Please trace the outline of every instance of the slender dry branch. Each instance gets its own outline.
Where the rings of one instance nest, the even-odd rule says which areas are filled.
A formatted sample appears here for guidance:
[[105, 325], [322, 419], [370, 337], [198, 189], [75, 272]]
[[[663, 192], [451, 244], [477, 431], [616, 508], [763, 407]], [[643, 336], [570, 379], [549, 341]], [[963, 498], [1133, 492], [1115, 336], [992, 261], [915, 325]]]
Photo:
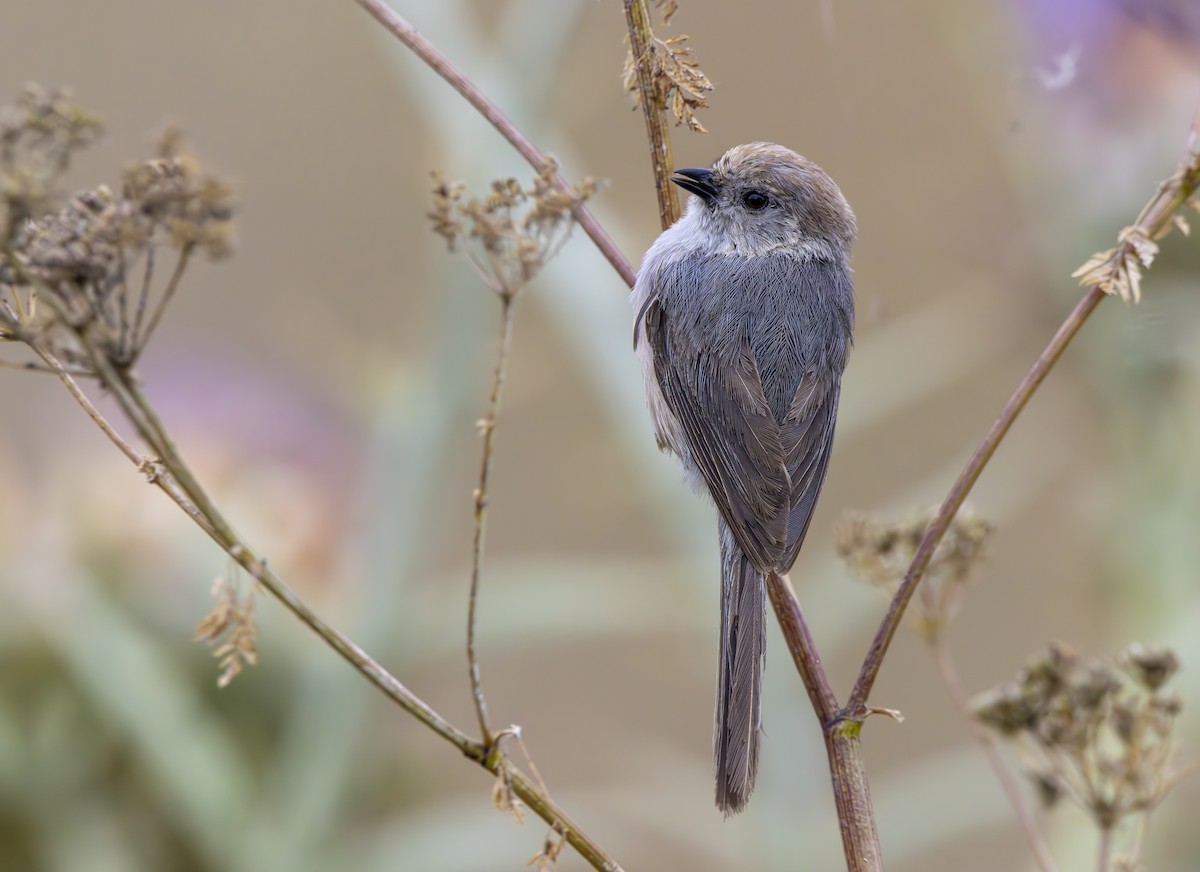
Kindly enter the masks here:
[[[841, 717], [860, 720], [867, 711], [867, 701], [887, 651], [912, 596], [950, 523], [986, 465], [1020, 413], [1069, 344], [1109, 290], [1120, 290], [1115, 281], [1107, 280], [1090, 286], [1021, 382], [954, 484], [918, 546], [912, 562], [875, 635]], [[1128, 267], [1134, 258], [1147, 262], [1144, 245], [1170, 231], [1177, 211], [1190, 199], [1200, 183], [1200, 152], [1195, 151], [1196, 129], [1194, 122], [1188, 140], [1188, 149], [1176, 172], [1164, 182], [1143, 209], [1134, 225], [1122, 232], [1120, 244], [1108, 254], [1110, 265]]]
[[878, 872], [883, 869], [881, 851], [861, 746], [861, 722], [838, 721], [839, 704], [826, 675], [817, 649], [788, 578], [771, 573], [767, 580], [768, 594], [790, 652], [822, 727], [845, 858], [849, 872]]
[[839, 710], [839, 703], [824, 671], [820, 656], [788, 577], [771, 573], [767, 579], [768, 594], [794, 662], [804, 684], [814, 710], [823, 727], [831, 726]]
[[[167, 307], [177, 290], [184, 272], [195, 249], [195, 243], [187, 243], [181, 248], [177, 262], [164, 292], [157, 305], [144, 333], [139, 336], [135, 335], [133, 339], [133, 352], [135, 356], [145, 347], [156, 329]], [[142, 312], [139, 308], [138, 318], [139, 324]], [[144, 305], [145, 294], [142, 299]], [[152, 256], [148, 253], [148, 259]]]
[[[445, 56], [402, 17], [380, 0], [354, 0], [365, 10], [444, 79], [479, 112], [536, 170], [540, 171], [547, 163], [547, 156], [535, 147], [482, 91], [453, 66]], [[580, 205], [573, 210], [575, 219], [626, 283], [631, 287], [636, 277], [634, 269], [608, 234], [585, 206]], [[559, 174], [555, 181], [562, 191], [571, 192], [571, 185]]]
[[[238, 536], [201, 487], [129, 370], [115, 368], [83, 328], [74, 333], [99, 379], [116, 400], [125, 416], [157, 455], [157, 459], [143, 457], [106, 420], [55, 356], [34, 344], [34, 349], [57, 375], [78, 404], [130, 461], [167, 495], [243, 569], [383, 694], [462, 752], [466, 756], [494, 774], [503, 774], [521, 800], [567, 840], [597, 871], [621, 872], [621, 867], [577, 826], [544, 792], [501, 754], [489, 754], [487, 748], [447, 721], [350, 639], [325, 622]], [[22, 269], [22, 280], [33, 286], [39, 283]], [[54, 307], [54, 296], [46, 292], [42, 297]]]
[[678, 196], [670, 180], [673, 164], [669, 131], [666, 118], [666, 110], [649, 62], [649, 55], [654, 37], [645, 0], [623, 0], [632, 60], [636, 73], [639, 99], [646, 125], [654, 183], [659, 209], [661, 226], [665, 230], [680, 218], [680, 210]]
[[1100, 829], [1097, 860], [1096, 868], [1098, 872], [1109, 872], [1112, 856], [1112, 842], [1113, 828], [1110, 826], [1101, 826]]
[[489, 725], [486, 702], [481, 680], [479, 663], [475, 645], [476, 613], [483, 554], [483, 544], [488, 503], [488, 488], [494, 436], [511, 343], [513, 296], [502, 292], [499, 297], [501, 307], [499, 340], [491, 387], [485, 416], [478, 422], [482, 440], [480, 469], [477, 486], [474, 492], [474, 533], [468, 607], [467, 650], [469, 664], [470, 684], [483, 744], [490, 749], [494, 738]]
[[951, 700], [964, 719], [972, 736], [981, 748], [1017, 817], [1021, 829], [1028, 843], [1038, 868], [1042, 872], [1055, 872], [1055, 863], [1039, 830], [1025, 795], [999, 751], [991, 734], [981, 726], [973, 713], [961, 685], [957, 670], [941, 635], [937, 634], [929, 640], [931, 653]]
[[45, 352], [42, 357], [58, 374], [72, 396], [110, 439], [141, 470], [153, 470], [149, 478], [192, 516], [218, 545], [297, 617], [387, 696], [473, 759], [483, 760], [483, 748], [444, 719], [348, 638], [323, 621], [252, 549], [239, 538], [200, 488], [134, 381], [125, 374], [117, 371], [97, 352], [86, 334], [81, 332], [79, 336], [99, 375], [140, 435], [160, 455], [157, 461], [148, 460], [136, 452], [99, 413], [53, 356]]
[[33, 349], [45, 363], [49, 371], [57, 375], [64, 386], [89, 417], [125, 456], [136, 466], [142, 466], [145, 459], [123, 438], [91, 402], [70, 373], [57, 357], [44, 348], [34, 345]]

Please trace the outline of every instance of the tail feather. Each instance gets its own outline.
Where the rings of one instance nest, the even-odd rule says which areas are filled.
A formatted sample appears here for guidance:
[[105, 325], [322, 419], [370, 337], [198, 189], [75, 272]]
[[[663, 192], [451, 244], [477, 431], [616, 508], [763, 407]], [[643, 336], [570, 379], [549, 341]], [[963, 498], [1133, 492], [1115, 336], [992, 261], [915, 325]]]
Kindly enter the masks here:
[[753, 789], [757, 773], [760, 741], [762, 676], [765, 651], [765, 575], [753, 567], [738, 547], [729, 528], [721, 520], [722, 589], [721, 629], [714, 739], [714, 755], [716, 775], [716, 805], [727, 815], [739, 812], [746, 804]]

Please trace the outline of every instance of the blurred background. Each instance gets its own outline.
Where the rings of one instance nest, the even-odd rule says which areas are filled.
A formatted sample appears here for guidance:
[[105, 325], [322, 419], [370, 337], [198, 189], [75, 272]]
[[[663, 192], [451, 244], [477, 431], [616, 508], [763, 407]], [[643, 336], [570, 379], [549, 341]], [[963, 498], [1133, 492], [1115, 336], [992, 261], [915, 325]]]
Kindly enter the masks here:
[[[498, 306], [464, 259], [448, 255], [425, 221], [432, 169], [482, 192], [494, 177], [532, 175], [495, 132], [349, 0], [109, 4], [12, 0], [0, 6], [0, 102], [10, 102], [26, 80], [68, 85], [106, 120], [108, 134], [71, 171], [75, 187], [114, 182], [168, 121], [182, 125], [207, 168], [233, 180], [239, 192], [238, 252], [230, 262], [194, 266], [139, 370], [151, 398], [226, 514], [305, 598], [455, 724], [473, 725], [463, 641], [478, 444], [474, 423], [485, 408]], [[833, 525], [850, 509], [889, 519], [938, 502], [1013, 388], [1080, 294], [1068, 273], [1125, 227], [1179, 157], [1200, 91], [1200, 8], [1187, 0], [1073, 0], [766, 3], [686, 0], [665, 35], [688, 33], [715, 88], [705, 137], [676, 131], [677, 165], [705, 165], [733, 144], [762, 138], [787, 144], [826, 167], [858, 212], [858, 329], [827, 488], [793, 577], [838, 692], [845, 694], [885, 603], [879, 593], [852, 580], [833, 552]], [[259, 598], [259, 665], [218, 691], [216, 661], [191, 635], [229, 561], [122, 458], [49, 377], [0, 369], [0, 868], [7, 870], [517, 870], [541, 848], [545, 827], [533, 816], [522, 828], [492, 807], [490, 778], [384, 700], [270, 599]], [[494, 724], [516, 723], [556, 799], [629, 870], [836, 869], [843, 867], [820, 734], [777, 631], [769, 641], [762, 775], [749, 811], [724, 823], [713, 807], [710, 752], [718, 572], [712, 509], [690, 494], [650, 436], [622, 282], [579, 232], [521, 300], [496, 450], [478, 645]], [[1196, 245], [1175, 233], [1145, 281], [1141, 306], [1106, 301], [1006, 440], [971, 499], [998, 532], [948, 639], [970, 694], [1008, 679], [1052, 638], [1103, 656], [1135, 640], [1175, 645], [1183, 661], [1180, 759], [1200, 752], [1200, 534], [1200, 328]], [[606, 179], [593, 208], [635, 264], [659, 230], [641, 117], [621, 87], [624, 18], [617, 0], [409, 0], [397, 7], [575, 177]], [[871, 702], [904, 711], [905, 722], [871, 721], [865, 743], [884, 852], [893, 870], [1032, 869], [1015, 819], [917, 638], [903, 632], [888, 659]], [[1200, 866], [1194, 777], [1154, 815], [1145, 868], [1182, 871]], [[1062, 807], [1040, 820], [1062, 869], [1092, 868], [1096, 831], [1080, 812]], [[567, 850], [558, 868], [586, 868]]]

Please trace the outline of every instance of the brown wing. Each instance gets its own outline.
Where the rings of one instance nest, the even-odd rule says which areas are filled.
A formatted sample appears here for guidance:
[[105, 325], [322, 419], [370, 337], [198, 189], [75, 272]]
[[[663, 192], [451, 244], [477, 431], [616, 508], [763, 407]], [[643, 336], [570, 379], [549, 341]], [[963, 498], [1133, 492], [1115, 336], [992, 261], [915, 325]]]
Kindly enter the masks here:
[[655, 374], [666, 403], [679, 422], [687, 440], [688, 455], [701, 474], [718, 509], [746, 557], [759, 569], [766, 572], [778, 566], [786, 547], [791, 490], [779, 428], [765, 399], [759, 371], [747, 340], [731, 360], [718, 361], [710, 352], [679, 346], [670, 329], [669, 317], [658, 299], [647, 305], [644, 315], [646, 334], [653, 351]]
[[785, 453], [785, 460], [790, 482], [789, 502], [790, 510], [787, 521], [786, 546], [779, 565], [780, 572], [789, 572], [803, 543], [828, 467], [840, 392], [840, 380], [823, 380], [810, 373], [806, 373], [780, 429], [780, 440]]

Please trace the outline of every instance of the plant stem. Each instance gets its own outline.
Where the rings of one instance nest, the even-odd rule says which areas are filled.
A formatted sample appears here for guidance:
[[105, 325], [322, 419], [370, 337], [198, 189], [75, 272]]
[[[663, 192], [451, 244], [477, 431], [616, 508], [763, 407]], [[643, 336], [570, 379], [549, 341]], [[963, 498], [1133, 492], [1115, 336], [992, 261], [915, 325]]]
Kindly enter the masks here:
[[654, 80], [654, 74], [650, 61], [651, 46], [655, 38], [650, 25], [650, 19], [645, 0], [623, 0], [632, 60], [637, 76], [639, 99], [646, 125], [655, 189], [659, 207], [661, 227], [665, 230], [680, 218], [680, 209], [677, 194], [670, 178], [673, 168], [673, 163], [669, 133], [663, 101]]
[[825, 741], [830, 770], [832, 786], [848, 872], [881, 872], [884, 868], [861, 744], [861, 722], [842, 721], [825, 730]]
[[1002, 756], [990, 733], [981, 727], [973, 715], [961, 685], [956, 667], [940, 634], [929, 639], [930, 650], [943, 682], [952, 701], [967, 724], [972, 736], [982, 749], [1014, 812], [1031, 850], [1038, 868], [1042, 872], [1055, 872], [1055, 864], [1037, 826], [1024, 794]]
[[1097, 872], [1109, 872], [1112, 855], [1112, 826], [1106, 825], [1100, 827], [1100, 832], [1096, 870], [1097, 868]]
[[831, 728], [839, 709], [839, 704], [826, 675], [818, 651], [788, 577], [771, 573], [767, 579], [767, 592], [795, 665], [801, 677], [813, 707], [824, 729]]
[[767, 580], [768, 594], [787, 644], [822, 728], [845, 857], [850, 872], [879, 872], [883, 869], [881, 851], [860, 739], [861, 722], [838, 720], [839, 705], [825, 672], [817, 649], [787, 576], [771, 574]]
[[234, 532], [198, 484], [134, 379], [127, 372], [115, 370], [83, 330], [75, 334], [88, 354], [103, 385], [110, 391], [131, 423], [161, 457], [156, 461], [141, 456], [105, 419], [54, 355], [34, 345], [34, 349], [58, 376], [78, 404], [129, 460], [165, 493], [246, 572], [378, 690], [473, 761], [494, 774], [504, 773], [517, 795], [548, 824], [557, 830], [594, 868], [603, 872], [621, 872], [621, 867], [581, 829], [551, 798], [502, 755], [489, 755], [484, 745], [475, 741], [436, 712], [354, 642], [325, 622], [259, 557]]
[[480, 669], [475, 644], [477, 602], [483, 555], [483, 545], [488, 502], [488, 487], [494, 436], [511, 341], [513, 296], [506, 292], [500, 292], [499, 297], [501, 307], [499, 340], [491, 387], [485, 416], [479, 422], [482, 440], [481, 459], [477, 486], [474, 492], [474, 530], [471, 577], [469, 590], [467, 636], [467, 652], [469, 665], [470, 685], [483, 744], [490, 749], [494, 740], [488, 721], [486, 701], [480, 677]]
[[189, 242], [182, 247], [174, 269], [168, 281], [167, 285], [143, 334], [139, 336], [135, 334], [131, 351], [134, 358], [138, 355], [148, 342], [159, 324], [162, 316], [177, 290], [184, 272], [195, 247], [195, 242]]
[[[920, 542], [912, 562], [875, 635], [843, 712], [844, 717], [861, 718], [866, 711], [866, 703], [887, 651], [905, 610], [950, 523], [984, 468], [1022, 410], [1072, 340], [1106, 294], [1098, 285], [1090, 286], [1022, 380], [956, 481]], [[1169, 231], [1175, 212], [1188, 201], [1200, 183], [1200, 157], [1195, 150], [1197, 124], [1194, 119], [1184, 157], [1174, 175], [1162, 183], [1155, 194], [1142, 210], [1135, 225], [1151, 240]], [[1134, 254], [1130, 242], [1122, 242], [1114, 257]]]
[[[354, 0], [365, 10], [444, 79], [480, 113], [536, 170], [542, 171], [548, 158], [530, 142], [487, 96], [459, 71], [445, 56], [402, 17], [380, 0]], [[575, 219], [626, 283], [631, 287], [636, 277], [634, 269], [619, 250], [612, 239], [586, 207], [579, 205], [573, 211]], [[560, 190], [570, 193], [571, 187], [560, 174], [555, 178]]]
[[843, 712], [845, 718], [860, 719], [867, 713], [866, 702], [888, 649], [908, 604], [932, 558], [935, 550], [967, 495], [1018, 415], [1071, 341], [1106, 294], [1097, 287], [1091, 287], [1065, 320], [1003, 408], [990, 430], [955, 482], [918, 546], [914, 558], [875, 635]]

